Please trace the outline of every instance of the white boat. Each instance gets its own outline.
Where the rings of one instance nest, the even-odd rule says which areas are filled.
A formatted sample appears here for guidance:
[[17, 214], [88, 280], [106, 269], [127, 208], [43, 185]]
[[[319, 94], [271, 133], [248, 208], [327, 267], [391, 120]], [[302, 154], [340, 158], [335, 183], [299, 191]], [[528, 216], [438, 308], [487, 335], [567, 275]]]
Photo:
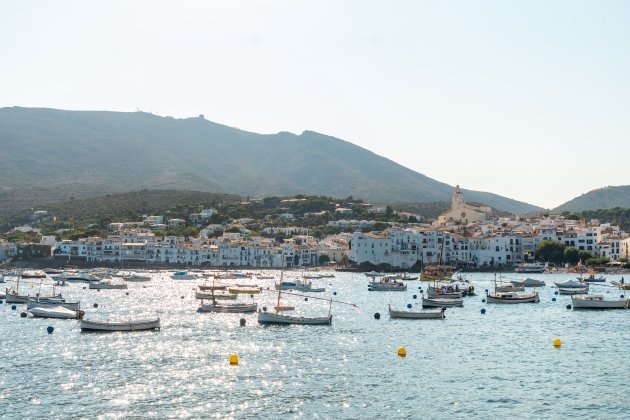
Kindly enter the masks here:
[[21, 277], [24, 279], [43, 279], [47, 278], [47, 274], [44, 271], [40, 270], [26, 270], [21, 273]]
[[409, 273], [403, 273], [403, 275], [399, 277], [401, 280], [408, 281], [418, 280], [419, 277], [417, 276], [414, 277], [409, 275]]
[[516, 272], [529, 273], [542, 273], [546, 270], [544, 269], [546, 268], [544, 264], [536, 263], [526, 263], [519, 265], [515, 270]]
[[224, 285], [215, 285], [209, 286], [211, 285], [202, 284], [204, 285], [198, 285], [199, 290], [203, 291], [214, 290], [226, 290], [228, 286]]
[[152, 280], [152, 277], [147, 274], [144, 275], [140, 274], [133, 274], [127, 277], [124, 277], [124, 280], [128, 282], [147, 282]]
[[72, 319], [80, 319], [84, 316], [84, 311], [76, 310], [71, 310], [61, 307], [48, 308], [46, 307], [36, 307], [28, 310], [27, 312], [31, 314], [35, 317], [42, 318]]
[[5, 299], [7, 304], [14, 303], [20, 304], [27, 303], [29, 298], [35, 298], [53, 300], [63, 300], [62, 294], [54, 294], [50, 295], [38, 294], [36, 296], [24, 295], [20, 295], [18, 290], [15, 286], [5, 290]]
[[170, 276], [171, 279], [176, 280], [189, 280], [196, 279], [196, 275], [181, 271], [180, 272], [176, 272]]
[[80, 282], [87, 283], [100, 281], [102, 279], [94, 275], [86, 274], [65, 274], [59, 279], [61, 280], [69, 282], [76, 282], [74, 283]]
[[369, 277], [377, 277], [381, 276], [381, 273], [376, 272], [374, 271], [370, 271], [372, 272], [364, 273], [364, 274]]
[[558, 288], [558, 291], [560, 295], [567, 295], [584, 294], [588, 294], [589, 291], [588, 284], [587, 287], [582, 289], [574, 288], [566, 289], [562, 288]]
[[111, 281], [106, 281], [96, 282], [92, 282], [88, 285], [89, 289], [128, 289], [128, 287], [126, 283], [115, 283]]
[[86, 331], [129, 331], [152, 330], [160, 330], [160, 318], [155, 319], [136, 319], [138, 320], [103, 321], [81, 320], [80, 325], [81, 330]]
[[531, 294], [524, 294], [520, 295], [514, 292], [506, 292], [502, 293], [496, 292], [492, 294], [487, 293], [486, 301], [489, 303], [515, 304], [520, 303], [534, 303], [539, 302], [539, 297], [538, 292]]
[[297, 282], [293, 281], [284, 281], [279, 284], [277, 282], [274, 286], [276, 290], [288, 290], [293, 289], [297, 286]]
[[518, 285], [518, 286], [511, 283], [507, 283], [496, 287], [496, 291], [499, 292], [512, 292], [525, 291], [525, 287], [522, 285]]
[[628, 309], [628, 305], [629, 299], [606, 301], [602, 295], [583, 296], [577, 297], [573, 294], [571, 297], [574, 310], [575, 309]]
[[195, 295], [196, 299], [206, 299], [210, 300], [214, 299], [219, 300], [236, 300], [238, 295], [237, 294], [221, 293], [205, 293], [197, 292]]
[[276, 277], [272, 276], [256, 276], [257, 279], [273, 279]]
[[422, 301], [422, 307], [463, 307], [463, 298], [456, 299], [458, 298], [447, 299], [449, 298], [424, 298], [423, 294]]
[[554, 282], [555, 285], [559, 288], [567, 289], [570, 288], [581, 288], [588, 287], [588, 285], [585, 285], [585, 283], [578, 281], [571, 280], [567, 280], [563, 282]]
[[258, 323], [263, 324], [276, 324], [299, 325], [331, 325], [332, 321], [332, 315], [321, 317], [288, 316], [288, 315], [275, 314], [262, 311], [258, 311]]
[[214, 302], [216, 303], [206, 305], [202, 304], [199, 309], [202, 312], [209, 312], [232, 313], [240, 313], [257, 312], [257, 303], [218, 303]]
[[387, 277], [383, 277], [380, 281], [374, 281], [369, 283], [370, 288], [374, 291], [407, 291], [407, 285], [401, 282], [394, 281]]
[[529, 278], [524, 279], [526, 280], [520, 281], [511, 281], [512, 284], [516, 286], [535, 287], [540, 287], [545, 286], [545, 282], [540, 280]]
[[459, 299], [463, 297], [463, 291], [465, 290], [460, 290], [458, 285], [453, 286], [451, 285], [440, 285], [438, 286], [429, 286], [427, 289], [427, 297], [431, 299]]
[[388, 304], [389, 308], [389, 314], [390, 318], [396, 318], [419, 319], [441, 319], [445, 318], [444, 313], [447, 307], [442, 307], [440, 311], [435, 312], [431, 312], [407, 311], [402, 311], [392, 310]]
[[27, 309], [30, 309], [38, 307], [41, 308], [55, 308], [62, 307], [66, 309], [75, 311], [80, 310], [80, 302], [66, 302], [62, 300], [55, 300], [37, 299], [29, 298], [27, 302]]

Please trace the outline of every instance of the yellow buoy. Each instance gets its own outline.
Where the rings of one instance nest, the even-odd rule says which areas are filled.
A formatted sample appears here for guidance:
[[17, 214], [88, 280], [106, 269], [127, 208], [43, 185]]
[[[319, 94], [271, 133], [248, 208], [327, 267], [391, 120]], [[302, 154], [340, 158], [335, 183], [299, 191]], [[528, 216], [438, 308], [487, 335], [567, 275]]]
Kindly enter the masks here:
[[554, 346], [556, 347], [560, 347], [562, 344], [561, 340], [558, 338], [556, 338], [553, 342]]
[[398, 355], [402, 357], [405, 357], [406, 355], [406, 349], [402, 347], [398, 349]]
[[238, 363], [239, 359], [237, 355], [236, 354], [232, 354], [229, 359], [230, 364], [233, 365], [239, 364]]

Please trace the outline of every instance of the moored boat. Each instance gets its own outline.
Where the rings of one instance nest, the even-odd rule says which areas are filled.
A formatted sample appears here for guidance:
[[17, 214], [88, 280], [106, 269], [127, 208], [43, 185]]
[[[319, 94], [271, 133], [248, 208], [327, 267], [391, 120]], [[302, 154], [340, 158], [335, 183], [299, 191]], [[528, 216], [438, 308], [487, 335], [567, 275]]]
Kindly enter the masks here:
[[583, 296], [577, 297], [573, 294], [571, 297], [574, 310], [575, 309], [628, 309], [629, 300], [624, 298], [620, 300], [605, 300], [602, 295]]
[[24, 279], [43, 279], [47, 278], [47, 274], [43, 271], [41, 270], [26, 270], [21, 273], [21, 277]]
[[82, 319], [80, 322], [80, 327], [82, 331], [130, 331], [153, 330], [160, 330], [160, 318], [156, 318], [154, 319], [144, 319], [112, 321], [111, 320], [101, 321], [86, 320]]
[[27, 309], [37, 308], [35, 307], [51, 308], [62, 307], [69, 310], [80, 310], [80, 302], [66, 302], [63, 300], [59, 300], [37, 299], [29, 298], [27, 301]]
[[205, 293], [197, 292], [195, 295], [196, 299], [206, 299], [210, 300], [214, 299], [219, 300], [236, 300], [238, 295], [237, 294], [225, 293], [226, 292], [218, 293]]
[[425, 298], [423, 294], [422, 301], [422, 307], [463, 307], [463, 298]]
[[561, 295], [567, 295], [584, 294], [588, 294], [589, 290], [588, 285], [584, 288], [572, 288], [566, 289], [562, 288], [558, 288], [558, 293]]
[[374, 291], [407, 291], [407, 285], [401, 282], [396, 281], [391, 279], [387, 277], [383, 277], [380, 281], [374, 281], [369, 283], [369, 287]]
[[440, 311], [435, 312], [423, 311], [404, 311], [392, 310], [388, 304], [389, 310], [389, 314], [390, 318], [396, 318], [419, 319], [444, 319], [445, 317], [444, 313], [447, 307], [442, 307]]
[[88, 285], [89, 289], [128, 289], [128, 287], [126, 283], [114, 283], [114, 282], [107, 280], [109, 281], [92, 282]]
[[203, 291], [214, 290], [226, 290], [228, 286], [224, 285], [211, 285], [213, 286], [202, 284], [204, 285], [198, 285], [199, 290]]
[[214, 302], [213, 304], [204, 304], [200, 305], [199, 310], [201, 312], [209, 312], [232, 313], [241, 313], [256, 312], [257, 308], [257, 303], [218, 303]]
[[524, 279], [526, 280], [520, 281], [515, 280], [511, 281], [511, 283], [516, 286], [535, 287], [540, 287], [545, 286], [545, 282], [540, 280], [529, 278]]
[[67, 309], [63, 307], [36, 307], [28, 310], [27, 312], [31, 314], [35, 317], [42, 318], [71, 319], [82, 319], [84, 315], [84, 311], [78, 310], [73, 310]]
[[588, 285], [585, 285], [585, 283], [578, 281], [571, 280], [567, 280], [563, 282], [554, 282], [555, 285], [559, 288], [567, 289], [572, 288], [581, 288], [588, 287]]
[[332, 321], [332, 315], [321, 317], [287, 316], [289, 315], [276, 314], [262, 311], [258, 311], [258, 323], [263, 324], [275, 324], [298, 325], [331, 325]]
[[501, 303], [506, 304], [529, 303], [535, 303], [539, 302], [539, 297], [538, 292], [531, 294], [524, 294], [520, 295], [514, 292], [496, 292], [493, 294], [487, 293], [486, 299], [487, 303]]
[[262, 289], [261, 287], [257, 288], [228, 288], [228, 292], [232, 294], [257, 294], [261, 293]]
[[580, 278], [577, 279], [585, 282], [594, 283], [602, 283], [606, 281], [606, 280], [607, 279], [602, 276], [596, 278], [594, 274], [592, 274], [587, 277], [582, 279]]
[[171, 275], [170, 276], [171, 279], [176, 280], [192, 280], [198, 278], [193, 274], [192, 274], [182, 271], [178, 271]]

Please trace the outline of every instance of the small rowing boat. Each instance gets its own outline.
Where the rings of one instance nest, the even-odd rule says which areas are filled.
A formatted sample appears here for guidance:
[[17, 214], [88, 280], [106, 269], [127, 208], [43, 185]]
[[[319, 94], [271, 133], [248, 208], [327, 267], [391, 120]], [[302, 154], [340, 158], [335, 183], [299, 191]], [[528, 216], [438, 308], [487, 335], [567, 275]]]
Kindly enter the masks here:
[[446, 309], [445, 307], [442, 307], [440, 311], [434, 312], [422, 311], [424, 312], [412, 311], [404, 311], [392, 310], [388, 304], [390, 318], [395, 318], [418, 319], [445, 319], [444, 313]]
[[144, 319], [112, 321], [108, 320], [104, 321], [80, 320], [80, 327], [82, 331], [130, 331], [153, 330], [160, 330], [160, 318], [154, 319]]

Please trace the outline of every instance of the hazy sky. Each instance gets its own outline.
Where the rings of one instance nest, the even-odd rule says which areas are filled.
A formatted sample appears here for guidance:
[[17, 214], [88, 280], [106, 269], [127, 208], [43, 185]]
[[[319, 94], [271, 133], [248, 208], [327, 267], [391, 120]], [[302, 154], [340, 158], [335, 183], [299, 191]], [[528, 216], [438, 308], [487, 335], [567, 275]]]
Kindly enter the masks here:
[[554, 207], [589, 190], [608, 185], [630, 185], [627, 167], [630, 148], [630, 1], [311, 1], [135, 2], [125, 1], [0, 1], [0, 105], [86, 110], [149, 111], [182, 118], [204, 114], [206, 119], [260, 133], [312, 130], [350, 141], [433, 178], [470, 189], [489, 191], [545, 207]]

